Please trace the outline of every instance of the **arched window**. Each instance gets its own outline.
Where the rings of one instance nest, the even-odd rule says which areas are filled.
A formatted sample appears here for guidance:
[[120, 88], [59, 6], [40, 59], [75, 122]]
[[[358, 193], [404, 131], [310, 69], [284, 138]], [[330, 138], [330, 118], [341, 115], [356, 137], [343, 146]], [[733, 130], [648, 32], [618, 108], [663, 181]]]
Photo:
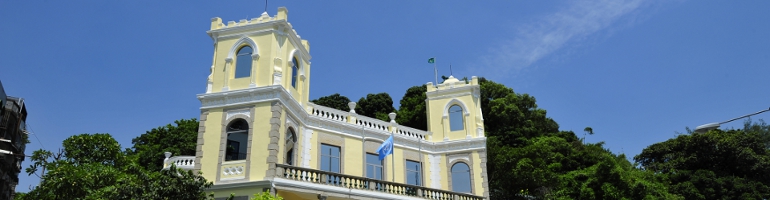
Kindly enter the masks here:
[[241, 119], [237, 119], [229, 124], [226, 129], [227, 137], [226, 150], [225, 157], [225, 161], [236, 160], [246, 160], [248, 134], [249, 126], [245, 120]]
[[470, 170], [467, 164], [462, 162], [458, 162], [452, 166], [451, 171], [452, 191], [456, 192], [471, 193], [471, 189]]
[[293, 65], [292, 70], [292, 77], [291, 81], [292, 87], [296, 88], [297, 80], [298, 79], [299, 63], [296, 57], [295, 56], [292, 60]]
[[252, 61], [252, 57], [253, 49], [249, 46], [244, 46], [239, 49], [237, 53], [235, 72], [235, 78], [249, 77], [251, 75]]
[[450, 131], [455, 131], [462, 130], [464, 129], [463, 110], [459, 105], [454, 105], [449, 108], [448, 112], [450, 124]]
[[294, 149], [296, 142], [296, 136], [295, 132], [293, 128], [290, 128], [287, 130], [285, 144], [286, 154], [285, 159], [286, 159], [284, 163], [287, 165], [294, 165]]

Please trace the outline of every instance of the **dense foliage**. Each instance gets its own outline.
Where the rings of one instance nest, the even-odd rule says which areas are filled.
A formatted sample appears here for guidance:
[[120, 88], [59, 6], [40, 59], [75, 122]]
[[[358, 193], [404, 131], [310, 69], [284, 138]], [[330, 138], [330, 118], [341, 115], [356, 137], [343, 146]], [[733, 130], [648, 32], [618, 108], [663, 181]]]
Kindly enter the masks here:
[[428, 89], [424, 86], [413, 86], [407, 90], [403, 97], [400, 101], [400, 107], [409, 109], [399, 109], [397, 113], [396, 122], [402, 125], [422, 130], [427, 130], [427, 124], [426, 105], [425, 101], [427, 98], [425, 93]]
[[183, 119], [174, 121], [175, 125], [170, 124], [153, 129], [137, 137], [132, 140], [133, 146], [127, 153], [137, 157], [138, 164], [145, 167], [148, 171], [160, 171], [163, 167], [163, 158], [165, 158], [164, 152], [170, 152], [174, 155], [195, 155], [199, 124], [198, 119]]
[[126, 151], [122, 151], [120, 145], [108, 134], [83, 134], [70, 137], [63, 141], [63, 149], [56, 153], [41, 149], [34, 151], [30, 159], [34, 163], [26, 170], [30, 175], [40, 173], [42, 183], [26, 194], [20, 194], [16, 199], [163, 199], [204, 199], [208, 197], [203, 191], [212, 185], [198, 174], [172, 167], [168, 170], [148, 170], [138, 163], [136, 156], [130, 156]]
[[[369, 94], [365, 97], [360, 98], [356, 105], [355, 110], [357, 114], [386, 121], [390, 121], [388, 114], [397, 110], [393, 106], [393, 101], [389, 94], [385, 93], [379, 93], [377, 94]], [[348, 98], [337, 93], [335, 94], [318, 98], [310, 101], [315, 104], [332, 108], [344, 111], [351, 111], [347, 104], [351, 101]]]
[[714, 130], [700, 134], [681, 135], [667, 141], [650, 145], [634, 158], [644, 169], [667, 177], [670, 182], [669, 192], [683, 195], [686, 199], [765, 199], [770, 198], [770, 154], [768, 150], [761, 130], [766, 130], [766, 124], [762, 124], [754, 126], [749, 125], [746, 130]]
[[312, 103], [344, 111], [349, 111], [350, 109], [348, 105], [349, 102], [352, 102], [347, 97], [343, 96], [338, 93], [335, 93], [335, 94], [327, 96], [322, 97], [318, 99], [311, 100]]
[[365, 116], [378, 119], [385, 121], [390, 121], [388, 114], [397, 110], [393, 106], [393, 101], [389, 94], [385, 93], [379, 93], [377, 94], [369, 94], [365, 97], [360, 98], [357, 104], [355, 109], [356, 113]]

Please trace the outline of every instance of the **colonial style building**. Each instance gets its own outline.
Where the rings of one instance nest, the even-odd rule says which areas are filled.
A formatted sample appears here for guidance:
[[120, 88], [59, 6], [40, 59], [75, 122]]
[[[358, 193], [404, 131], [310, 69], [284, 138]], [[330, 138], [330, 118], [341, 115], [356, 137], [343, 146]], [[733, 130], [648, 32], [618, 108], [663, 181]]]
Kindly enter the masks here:
[[[208, 34], [213, 40], [214, 52], [206, 92], [197, 96], [202, 103], [197, 151], [195, 156], [167, 156], [165, 164], [201, 172], [214, 184], [210, 189], [217, 198], [228, 197], [231, 193], [242, 199], [264, 191], [270, 191], [287, 199], [488, 199], [489, 193], [486, 166], [486, 141], [480, 105], [478, 79], [474, 77], [468, 81], [461, 81], [451, 77], [442, 84], [426, 83], [428, 132], [400, 125], [393, 120], [397, 114], [391, 113], [389, 122], [358, 115], [354, 112], [355, 103], [350, 104], [350, 111], [342, 111], [309, 103], [311, 65], [310, 46], [307, 40], [303, 40], [288, 20], [288, 9], [280, 8], [274, 17], [264, 13], [258, 18], [223, 23], [220, 18], [213, 18]], [[386, 158], [380, 161], [377, 150], [390, 135], [394, 136], [394, 152]]]

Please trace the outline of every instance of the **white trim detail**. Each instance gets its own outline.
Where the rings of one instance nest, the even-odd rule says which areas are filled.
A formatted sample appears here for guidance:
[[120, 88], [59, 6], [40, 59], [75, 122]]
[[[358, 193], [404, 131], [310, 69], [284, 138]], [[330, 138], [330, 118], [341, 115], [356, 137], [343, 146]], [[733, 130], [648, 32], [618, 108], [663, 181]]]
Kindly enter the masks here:
[[310, 168], [310, 164], [312, 156], [310, 154], [312, 147], [311, 139], [313, 134], [313, 130], [309, 128], [305, 127], [307, 128], [304, 128], [304, 132], [302, 135], [303, 144], [301, 148], [303, 149], [302, 156], [302, 164], [301, 162], [302, 167], [306, 168]]
[[250, 118], [251, 111], [247, 109], [245, 110], [239, 110], [231, 111], [227, 111], [226, 120], [229, 120], [237, 115], [241, 115], [245, 116], [246, 119]]
[[[448, 158], [450, 164], [458, 160], [460, 160], [465, 163], [469, 165], [469, 168], [471, 165], [467, 163], [471, 163], [470, 160], [470, 159], [467, 154], [457, 154], [455, 155], [449, 155]], [[449, 166], [447, 167], [451, 169], [452, 166]]]
[[250, 38], [244, 35], [238, 40], [235, 43], [231, 48], [226, 59], [232, 60], [234, 56], [237, 52], [236, 51], [245, 43], [249, 45], [253, 50], [252, 54], [252, 58], [253, 60], [256, 53], [257, 58], [259, 53], [259, 52], [257, 44]]
[[304, 80], [305, 76], [305, 64], [303, 63], [305, 60], [302, 55], [297, 49], [294, 49], [289, 55], [289, 61], [290, 65], [289, 66], [293, 67], [293, 60], [295, 57], [295, 55], [298, 59], [299, 66], [298, 68], [299, 72], [298, 75], [298, 79], [300, 79]]
[[435, 154], [428, 154], [430, 165], [431, 173], [430, 175], [431, 179], [431, 183], [430, 187], [436, 189], [441, 189], [441, 178], [440, 167], [441, 155]]
[[286, 126], [292, 128], [294, 128], [296, 132], [297, 130], [298, 125], [292, 117], [286, 117]]
[[443, 117], [448, 117], [448, 109], [453, 105], [460, 105], [462, 108], [465, 116], [469, 116], [470, 114], [466, 105], [461, 101], [455, 98], [454, 98], [448, 102], [445, 106], [444, 110], [443, 111]]

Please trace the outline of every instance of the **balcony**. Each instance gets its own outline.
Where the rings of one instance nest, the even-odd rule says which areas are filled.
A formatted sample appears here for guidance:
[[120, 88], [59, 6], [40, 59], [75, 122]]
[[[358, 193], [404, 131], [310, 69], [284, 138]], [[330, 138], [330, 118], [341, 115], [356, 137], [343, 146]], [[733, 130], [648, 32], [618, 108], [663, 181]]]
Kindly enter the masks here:
[[275, 185], [293, 185], [302, 187], [301, 184], [292, 183], [292, 182], [309, 183], [319, 186], [331, 187], [331, 189], [325, 189], [330, 192], [334, 191], [333, 188], [343, 189], [344, 192], [357, 196], [380, 197], [388, 198], [387, 196], [394, 196], [398, 199], [429, 199], [452, 200], [481, 200], [485, 198], [470, 194], [454, 192], [412, 185], [379, 180], [324, 171], [281, 164], [276, 164], [276, 176], [274, 180]]
[[177, 156], [171, 157], [172, 154], [169, 152], [165, 152], [166, 159], [165, 157], [164, 162], [164, 170], [168, 169], [172, 166], [170, 165], [174, 165], [178, 168], [188, 170], [193, 170], [195, 165], [194, 160], [195, 162], [195, 156]]
[[[309, 189], [307, 184], [312, 185], [314, 189], [332, 192], [339, 190], [358, 196], [365, 196], [370, 198], [374, 198], [419, 199], [457, 200], [483, 200], [483, 197], [465, 193], [460, 193], [418, 186], [373, 179], [362, 177], [330, 172], [281, 164], [276, 164], [276, 177], [272, 178], [276, 186], [280, 186], [292, 188]], [[164, 161], [164, 169], [168, 169], [171, 165], [175, 165], [179, 168], [187, 170], [194, 170], [195, 160], [195, 156], [177, 156], [171, 157], [171, 153], [166, 153], [167, 158]]]

